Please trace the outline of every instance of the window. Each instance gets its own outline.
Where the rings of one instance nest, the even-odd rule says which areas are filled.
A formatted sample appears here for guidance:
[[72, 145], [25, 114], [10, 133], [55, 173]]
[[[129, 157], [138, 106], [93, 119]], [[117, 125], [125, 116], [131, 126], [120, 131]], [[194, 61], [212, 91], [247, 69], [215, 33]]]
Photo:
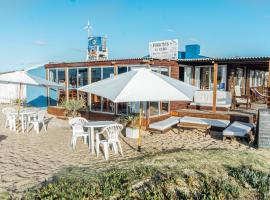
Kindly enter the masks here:
[[103, 100], [102, 99], [103, 105], [102, 109], [103, 107], [103, 112], [115, 113], [114, 112], [114, 107], [115, 107], [113, 102], [106, 98], [102, 98]]
[[84, 86], [88, 84], [88, 68], [79, 68], [78, 71], [78, 85], [79, 87]]
[[190, 84], [192, 84], [192, 68], [190, 67], [185, 67], [184, 76], [184, 82]]
[[114, 67], [103, 67], [103, 77], [102, 78], [104, 79], [109, 78], [114, 76]]
[[151, 70], [158, 73], [168, 76], [169, 76], [169, 68], [167, 67], [151, 67]]
[[57, 73], [56, 69], [52, 69], [50, 70], [49, 71], [49, 80], [53, 82], [57, 82], [57, 75], [56, 71]]
[[160, 102], [160, 106], [161, 104], [160, 109], [160, 114], [167, 114], [169, 111], [169, 102]]
[[179, 80], [184, 82], [184, 81], [185, 67], [179, 67]]
[[118, 67], [118, 74], [120, 74], [124, 73], [128, 71], [128, 68], [125, 66], [122, 66]]
[[[108, 99], [92, 94], [91, 97], [91, 110], [94, 111], [99, 111], [103, 112], [114, 113], [115, 111], [115, 104], [111, 101]], [[103, 79], [109, 78], [112, 76], [114, 76], [114, 67], [94, 67], [96, 68], [91, 68], [91, 83], [93, 83], [99, 81]]]
[[150, 116], [159, 115], [159, 102], [150, 102]]
[[65, 70], [63, 69], [58, 69], [58, 83], [61, 85], [65, 85]]
[[69, 81], [69, 88], [77, 88], [77, 69], [69, 69], [68, 73]]
[[101, 103], [102, 99], [101, 97], [93, 94], [91, 94], [91, 110], [94, 111], [102, 111], [101, 107]]
[[93, 83], [101, 80], [102, 79], [101, 74], [101, 68], [91, 68], [91, 83]]
[[118, 103], [117, 106], [117, 114], [127, 114], [127, 103]]
[[[213, 88], [214, 70], [213, 66], [196, 66], [195, 69], [195, 86], [203, 90], [212, 90]], [[223, 65], [225, 66], [219, 66], [218, 68], [217, 85], [217, 89], [220, 90], [226, 90], [226, 86], [227, 70], [227, 66]]]

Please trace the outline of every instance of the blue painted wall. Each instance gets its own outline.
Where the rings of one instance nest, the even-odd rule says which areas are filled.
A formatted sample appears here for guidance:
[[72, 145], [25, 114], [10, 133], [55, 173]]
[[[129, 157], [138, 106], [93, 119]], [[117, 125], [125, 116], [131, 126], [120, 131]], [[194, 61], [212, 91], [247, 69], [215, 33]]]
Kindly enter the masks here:
[[[47, 89], [43, 87], [33, 86], [27, 86], [26, 92], [27, 98], [27, 104], [32, 105], [30, 106], [38, 107], [44, 109], [48, 108], [47, 107]], [[34, 68], [27, 71], [29, 74], [40, 77], [46, 79], [46, 71], [44, 66], [39, 66], [41, 67]]]

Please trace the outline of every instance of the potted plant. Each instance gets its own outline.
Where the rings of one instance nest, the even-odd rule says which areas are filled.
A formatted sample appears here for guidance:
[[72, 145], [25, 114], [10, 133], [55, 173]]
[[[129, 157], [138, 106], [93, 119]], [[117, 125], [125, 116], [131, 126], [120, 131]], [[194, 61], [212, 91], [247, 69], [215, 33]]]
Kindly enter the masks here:
[[134, 115], [131, 115], [125, 116], [123, 120], [125, 124], [126, 128], [126, 137], [130, 138], [134, 138], [134, 139], [139, 137], [139, 129], [137, 125], [138, 125], [138, 119], [139, 119], [138, 115], [132, 114]]
[[78, 100], [72, 99], [68, 101], [64, 101], [62, 104], [62, 106], [65, 110], [65, 115], [69, 117], [73, 117], [72, 118], [80, 116], [79, 110], [85, 107], [85, 100], [83, 99]]

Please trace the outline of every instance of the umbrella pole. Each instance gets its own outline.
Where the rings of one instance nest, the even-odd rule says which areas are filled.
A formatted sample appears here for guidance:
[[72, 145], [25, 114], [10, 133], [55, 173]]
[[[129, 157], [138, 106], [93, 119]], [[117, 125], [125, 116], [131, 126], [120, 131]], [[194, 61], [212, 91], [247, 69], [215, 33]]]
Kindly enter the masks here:
[[141, 148], [142, 138], [141, 134], [142, 122], [142, 102], [140, 102], [140, 109], [139, 122], [140, 126], [139, 124], [139, 130], [138, 145], [138, 151], [141, 152]]
[[20, 82], [19, 89], [18, 102], [18, 114], [20, 111], [21, 97], [21, 84]]

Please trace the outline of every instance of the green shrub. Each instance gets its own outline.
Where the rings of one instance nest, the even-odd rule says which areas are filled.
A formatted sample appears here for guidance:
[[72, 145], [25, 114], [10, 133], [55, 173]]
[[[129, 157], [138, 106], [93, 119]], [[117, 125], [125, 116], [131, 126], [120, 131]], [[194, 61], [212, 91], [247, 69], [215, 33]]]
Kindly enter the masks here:
[[239, 197], [239, 192], [238, 188], [230, 184], [227, 180], [219, 179], [215, 179], [202, 174], [197, 177], [198, 187], [191, 184], [184, 193], [180, 187], [179, 182], [179, 175], [177, 172], [171, 173], [162, 171], [152, 167], [140, 166], [139, 167], [124, 169], [112, 169], [96, 175], [89, 173], [83, 169], [83, 174], [77, 173], [72, 175], [72, 170], [69, 170], [71, 173], [61, 177], [54, 177], [53, 181], [44, 183], [41, 187], [30, 190], [25, 194], [25, 199], [139, 199], [174, 199], [181, 199], [185, 200], [192, 199], [235, 199]]
[[83, 99], [78, 100], [72, 99], [68, 100], [70, 101], [64, 101], [61, 106], [65, 109], [65, 115], [67, 116], [76, 117], [80, 115], [78, 111], [83, 108], [85, 107], [85, 100]]
[[242, 166], [237, 168], [229, 167], [229, 175], [237, 179], [244, 187], [247, 182], [252, 188], [253, 188], [257, 190], [258, 192], [258, 198], [261, 199], [270, 199], [270, 193], [269, 195], [270, 187], [270, 174], [265, 173], [260, 171], [255, 170], [250, 166]]
[[203, 175], [200, 178], [200, 185], [199, 189], [195, 195], [196, 199], [238, 199], [240, 195], [239, 189], [238, 187], [231, 184], [231, 183], [224, 179], [214, 179], [214, 178]]

